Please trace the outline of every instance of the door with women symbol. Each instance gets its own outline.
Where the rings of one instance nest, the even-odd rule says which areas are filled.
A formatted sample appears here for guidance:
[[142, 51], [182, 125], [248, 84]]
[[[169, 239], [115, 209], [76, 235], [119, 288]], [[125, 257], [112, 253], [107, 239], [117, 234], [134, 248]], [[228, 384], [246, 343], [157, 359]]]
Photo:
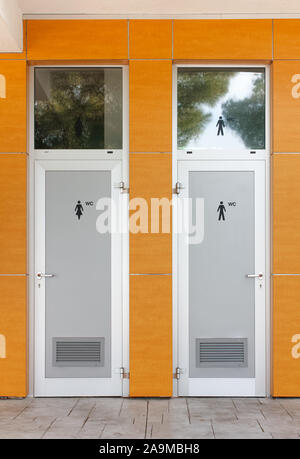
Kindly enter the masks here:
[[50, 66], [37, 65], [30, 68], [30, 142], [31, 202], [35, 212], [30, 211], [30, 221], [32, 245], [32, 259], [30, 263], [30, 297], [32, 301], [31, 327], [34, 331], [30, 357], [34, 362], [32, 368], [33, 396], [51, 397], [106, 396], [129, 396], [129, 298], [128, 215], [128, 195], [124, 191], [121, 184], [128, 185], [128, 67], [124, 65], [71, 65]]
[[[39, 190], [36, 201], [36, 260], [35, 289], [36, 307], [35, 396], [121, 396], [123, 392], [123, 380], [121, 372], [123, 365], [123, 355], [122, 336], [123, 332], [122, 311], [122, 267], [120, 263], [122, 238], [119, 230], [122, 196], [117, 185], [121, 182], [121, 165], [119, 161], [86, 161], [38, 160], [35, 165], [36, 189]], [[108, 227], [99, 225], [103, 214], [108, 222]]]

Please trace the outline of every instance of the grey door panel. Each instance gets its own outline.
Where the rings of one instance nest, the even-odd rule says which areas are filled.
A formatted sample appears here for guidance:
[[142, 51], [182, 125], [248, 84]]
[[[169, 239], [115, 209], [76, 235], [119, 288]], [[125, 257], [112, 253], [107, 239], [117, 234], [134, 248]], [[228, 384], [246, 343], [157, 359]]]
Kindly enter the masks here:
[[194, 378], [251, 378], [255, 376], [255, 280], [246, 278], [246, 274], [255, 272], [255, 177], [253, 171], [189, 171], [189, 198], [204, 198], [204, 239], [201, 244], [189, 245], [189, 326], [190, 366], [189, 377]]
[[55, 277], [45, 280], [46, 284], [46, 378], [106, 378], [111, 376], [111, 234], [99, 234], [96, 229], [96, 219], [99, 214], [96, 210], [96, 203], [100, 197], [111, 197], [111, 171], [46, 171], [46, 200], [45, 204], [46, 240], [46, 273], [53, 273]]

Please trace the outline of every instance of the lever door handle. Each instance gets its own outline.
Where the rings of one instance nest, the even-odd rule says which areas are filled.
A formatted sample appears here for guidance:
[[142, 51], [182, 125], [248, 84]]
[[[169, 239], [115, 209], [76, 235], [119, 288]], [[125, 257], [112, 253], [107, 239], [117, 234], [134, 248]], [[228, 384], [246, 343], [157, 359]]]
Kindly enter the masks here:
[[259, 278], [257, 279], [262, 280], [264, 276], [262, 272], [258, 273], [260, 274], [247, 274], [246, 277], [249, 278]]
[[43, 278], [53, 278], [54, 276], [54, 274], [46, 274], [39, 272], [36, 275], [36, 276], [39, 280]]

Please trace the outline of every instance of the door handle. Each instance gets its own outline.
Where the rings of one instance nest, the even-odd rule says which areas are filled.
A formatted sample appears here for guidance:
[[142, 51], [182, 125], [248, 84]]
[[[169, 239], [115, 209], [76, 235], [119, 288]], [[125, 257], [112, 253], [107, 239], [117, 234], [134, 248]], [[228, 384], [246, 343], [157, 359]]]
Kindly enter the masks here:
[[36, 275], [36, 276], [39, 280], [43, 278], [53, 278], [54, 276], [54, 274], [46, 274], [39, 272]]
[[262, 272], [258, 273], [260, 274], [247, 274], [246, 277], [249, 278], [259, 278], [257, 279], [262, 280], [264, 276]]

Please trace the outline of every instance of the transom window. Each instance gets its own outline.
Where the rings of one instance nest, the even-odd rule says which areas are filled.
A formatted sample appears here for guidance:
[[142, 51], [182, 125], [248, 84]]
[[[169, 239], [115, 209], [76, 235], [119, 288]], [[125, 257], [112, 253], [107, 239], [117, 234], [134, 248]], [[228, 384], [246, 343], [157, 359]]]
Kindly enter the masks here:
[[265, 80], [265, 70], [261, 68], [183, 68], [179, 67], [177, 83], [177, 111], [178, 115], [177, 128], [177, 145], [179, 150], [230, 150], [262, 150], [266, 148], [265, 133], [265, 101], [266, 97]]
[[35, 149], [47, 150], [90, 149], [94, 150], [103, 149], [122, 149], [122, 138], [123, 134], [122, 123], [122, 68], [35, 68], [34, 140]]

